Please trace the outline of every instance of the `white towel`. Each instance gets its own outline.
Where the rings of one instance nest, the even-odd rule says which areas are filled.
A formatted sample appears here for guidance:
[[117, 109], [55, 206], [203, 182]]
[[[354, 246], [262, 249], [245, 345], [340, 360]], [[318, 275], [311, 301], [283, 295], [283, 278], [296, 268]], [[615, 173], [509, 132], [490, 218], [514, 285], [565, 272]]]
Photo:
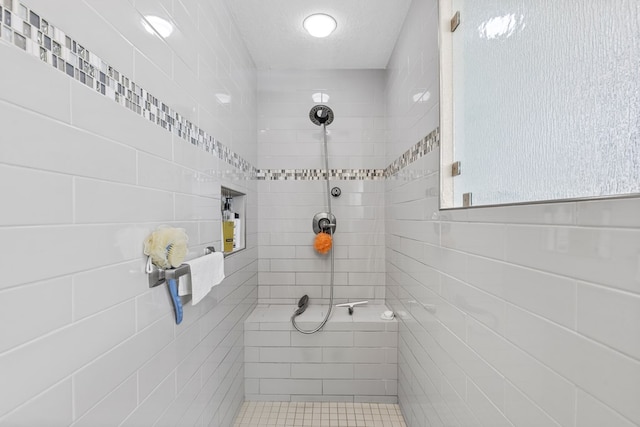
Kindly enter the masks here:
[[192, 306], [201, 301], [210, 291], [213, 286], [217, 285], [225, 278], [224, 269], [224, 257], [222, 252], [216, 252], [185, 262], [190, 265], [191, 273], [191, 280], [180, 278], [178, 291], [179, 295], [185, 295], [192, 294]]

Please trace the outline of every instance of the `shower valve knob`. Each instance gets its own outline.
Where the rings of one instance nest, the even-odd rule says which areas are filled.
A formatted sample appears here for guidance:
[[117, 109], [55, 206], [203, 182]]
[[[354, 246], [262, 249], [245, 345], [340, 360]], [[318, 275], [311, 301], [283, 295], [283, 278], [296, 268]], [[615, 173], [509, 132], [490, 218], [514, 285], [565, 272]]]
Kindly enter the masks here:
[[341, 195], [341, 189], [338, 187], [333, 187], [330, 192], [332, 196], [337, 198], [338, 197]]

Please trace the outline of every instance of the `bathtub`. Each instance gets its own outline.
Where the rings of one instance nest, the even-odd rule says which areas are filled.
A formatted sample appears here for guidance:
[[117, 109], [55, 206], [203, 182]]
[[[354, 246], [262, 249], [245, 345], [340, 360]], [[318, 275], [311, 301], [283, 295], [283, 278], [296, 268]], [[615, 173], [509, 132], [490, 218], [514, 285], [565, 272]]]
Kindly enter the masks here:
[[[322, 331], [307, 336], [293, 329], [290, 319], [294, 309], [293, 305], [259, 305], [244, 323], [245, 368], [245, 397], [247, 401], [332, 401], [390, 403], [397, 403], [397, 338], [398, 320], [383, 320], [380, 315], [388, 309], [383, 305], [367, 305], [355, 307], [353, 315], [349, 315], [347, 307], [334, 307], [333, 313]], [[304, 313], [297, 318], [298, 325], [305, 329], [312, 329], [323, 320], [327, 307], [310, 305]]]

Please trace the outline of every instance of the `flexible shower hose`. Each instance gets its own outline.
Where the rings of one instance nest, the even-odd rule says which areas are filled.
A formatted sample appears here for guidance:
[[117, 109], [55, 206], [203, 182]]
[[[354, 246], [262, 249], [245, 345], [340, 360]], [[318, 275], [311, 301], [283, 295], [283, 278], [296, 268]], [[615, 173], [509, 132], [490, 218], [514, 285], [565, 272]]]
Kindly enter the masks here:
[[[334, 252], [335, 242], [333, 239], [333, 227], [328, 227], [331, 238], [333, 243], [330, 250], [331, 253], [330, 258], [330, 266], [331, 270], [330, 279], [330, 295], [329, 308], [323, 320], [316, 328], [309, 330], [302, 329], [297, 325], [295, 319], [296, 315], [295, 311], [291, 318], [291, 323], [296, 330], [304, 334], [312, 334], [321, 330], [327, 322], [332, 312], [333, 306], [334, 276]], [[325, 174], [327, 202], [329, 217], [331, 217], [331, 201], [330, 186], [328, 162], [328, 150], [327, 141], [326, 124], [323, 122], [324, 149], [325, 159]]]

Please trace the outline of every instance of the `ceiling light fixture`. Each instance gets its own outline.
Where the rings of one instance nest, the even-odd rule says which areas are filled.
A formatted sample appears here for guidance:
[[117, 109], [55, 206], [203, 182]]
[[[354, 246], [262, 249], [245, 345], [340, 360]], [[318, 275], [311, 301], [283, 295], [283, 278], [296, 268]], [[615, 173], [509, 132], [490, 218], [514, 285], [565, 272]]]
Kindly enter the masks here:
[[146, 31], [152, 34], [158, 33], [163, 39], [169, 37], [172, 33], [174, 29], [173, 25], [168, 21], [164, 19], [157, 16], [149, 15], [142, 18], [142, 24]]
[[326, 37], [332, 33], [336, 28], [337, 24], [334, 18], [326, 14], [314, 14], [307, 17], [303, 22], [303, 26], [311, 36], [321, 38]]

